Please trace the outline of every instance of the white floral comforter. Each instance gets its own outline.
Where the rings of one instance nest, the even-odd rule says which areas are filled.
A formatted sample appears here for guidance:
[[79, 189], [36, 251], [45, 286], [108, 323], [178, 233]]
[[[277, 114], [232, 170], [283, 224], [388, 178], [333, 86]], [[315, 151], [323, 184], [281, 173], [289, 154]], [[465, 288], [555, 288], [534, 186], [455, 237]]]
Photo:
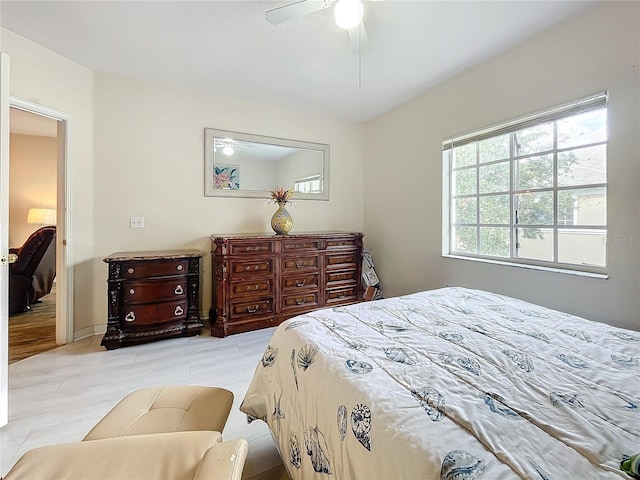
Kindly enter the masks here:
[[278, 327], [256, 371], [240, 410], [268, 423], [292, 479], [419, 479], [494, 480], [518, 478], [560, 480], [579, 479], [630, 478], [618, 469], [622, 455], [640, 453], [640, 333], [593, 322], [500, 295], [461, 288], [448, 288], [338, 308], [321, 310], [293, 318]]

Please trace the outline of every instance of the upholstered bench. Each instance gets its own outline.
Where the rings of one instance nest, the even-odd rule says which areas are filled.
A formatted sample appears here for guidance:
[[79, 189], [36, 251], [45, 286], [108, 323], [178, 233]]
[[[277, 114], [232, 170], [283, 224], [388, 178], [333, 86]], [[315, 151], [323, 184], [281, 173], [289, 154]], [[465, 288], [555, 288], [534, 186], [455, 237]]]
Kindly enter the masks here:
[[87, 434], [83, 440], [91, 440], [143, 434], [206, 430], [222, 432], [232, 406], [234, 396], [232, 392], [221, 388], [200, 386], [177, 385], [170, 386], [145, 388], [132, 392], [123, 399]]
[[81, 442], [35, 448], [24, 454], [4, 478], [4, 480], [61, 479], [93, 479], [97, 480], [146, 479], [198, 480], [203, 479], [240, 480], [248, 450], [248, 443], [244, 439], [221, 442], [221, 435], [233, 402], [233, 393], [222, 388], [195, 386], [168, 386], [141, 389], [130, 393], [99, 421]]

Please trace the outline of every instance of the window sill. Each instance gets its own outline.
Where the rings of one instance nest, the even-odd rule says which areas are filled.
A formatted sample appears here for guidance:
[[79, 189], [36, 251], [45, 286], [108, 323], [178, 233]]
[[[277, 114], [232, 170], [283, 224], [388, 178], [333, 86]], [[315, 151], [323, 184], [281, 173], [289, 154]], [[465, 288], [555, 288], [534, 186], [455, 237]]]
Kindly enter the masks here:
[[463, 256], [447, 254], [442, 254], [442, 257], [461, 260], [478, 262], [520, 268], [536, 270], [554, 273], [566, 274], [584, 277], [600, 279], [607, 279], [609, 278], [608, 274], [604, 273], [587, 272], [583, 271], [558, 268], [528, 264], [510, 262], [484, 258]]

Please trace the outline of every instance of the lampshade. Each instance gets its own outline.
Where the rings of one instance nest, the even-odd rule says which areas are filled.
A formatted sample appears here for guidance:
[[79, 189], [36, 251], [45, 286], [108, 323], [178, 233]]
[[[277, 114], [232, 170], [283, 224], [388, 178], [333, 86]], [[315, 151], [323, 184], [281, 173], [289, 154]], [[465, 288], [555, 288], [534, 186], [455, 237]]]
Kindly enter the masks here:
[[28, 212], [27, 221], [28, 224], [37, 224], [42, 226], [47, 225], [56, 225], [56, 209], [34, 208], [30, 208]]

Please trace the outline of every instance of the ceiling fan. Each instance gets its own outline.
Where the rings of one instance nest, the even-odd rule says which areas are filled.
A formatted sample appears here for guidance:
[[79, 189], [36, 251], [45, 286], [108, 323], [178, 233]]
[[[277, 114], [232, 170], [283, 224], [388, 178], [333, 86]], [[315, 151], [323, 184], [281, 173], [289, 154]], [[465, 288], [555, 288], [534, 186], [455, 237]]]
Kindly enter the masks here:
[[305, 16], [330, 7], [335, 3], [334, 14], [337, 24], [348, 31], [354, 53], [360, 55], [369, 53], [370, 46], [362, 18], [363, 16], [363, 8], [361, 0], [299, 0], [299, 1], [269, 10], [265, 14], [267, 21], [273, 24], [278, 24]]
[[227, 138], [214, 138], [214, 153], [219, 149], [227, 156], [231, 156], [238, 149], [251, 148], [254, 146], [245, 142], [233, 139]]

